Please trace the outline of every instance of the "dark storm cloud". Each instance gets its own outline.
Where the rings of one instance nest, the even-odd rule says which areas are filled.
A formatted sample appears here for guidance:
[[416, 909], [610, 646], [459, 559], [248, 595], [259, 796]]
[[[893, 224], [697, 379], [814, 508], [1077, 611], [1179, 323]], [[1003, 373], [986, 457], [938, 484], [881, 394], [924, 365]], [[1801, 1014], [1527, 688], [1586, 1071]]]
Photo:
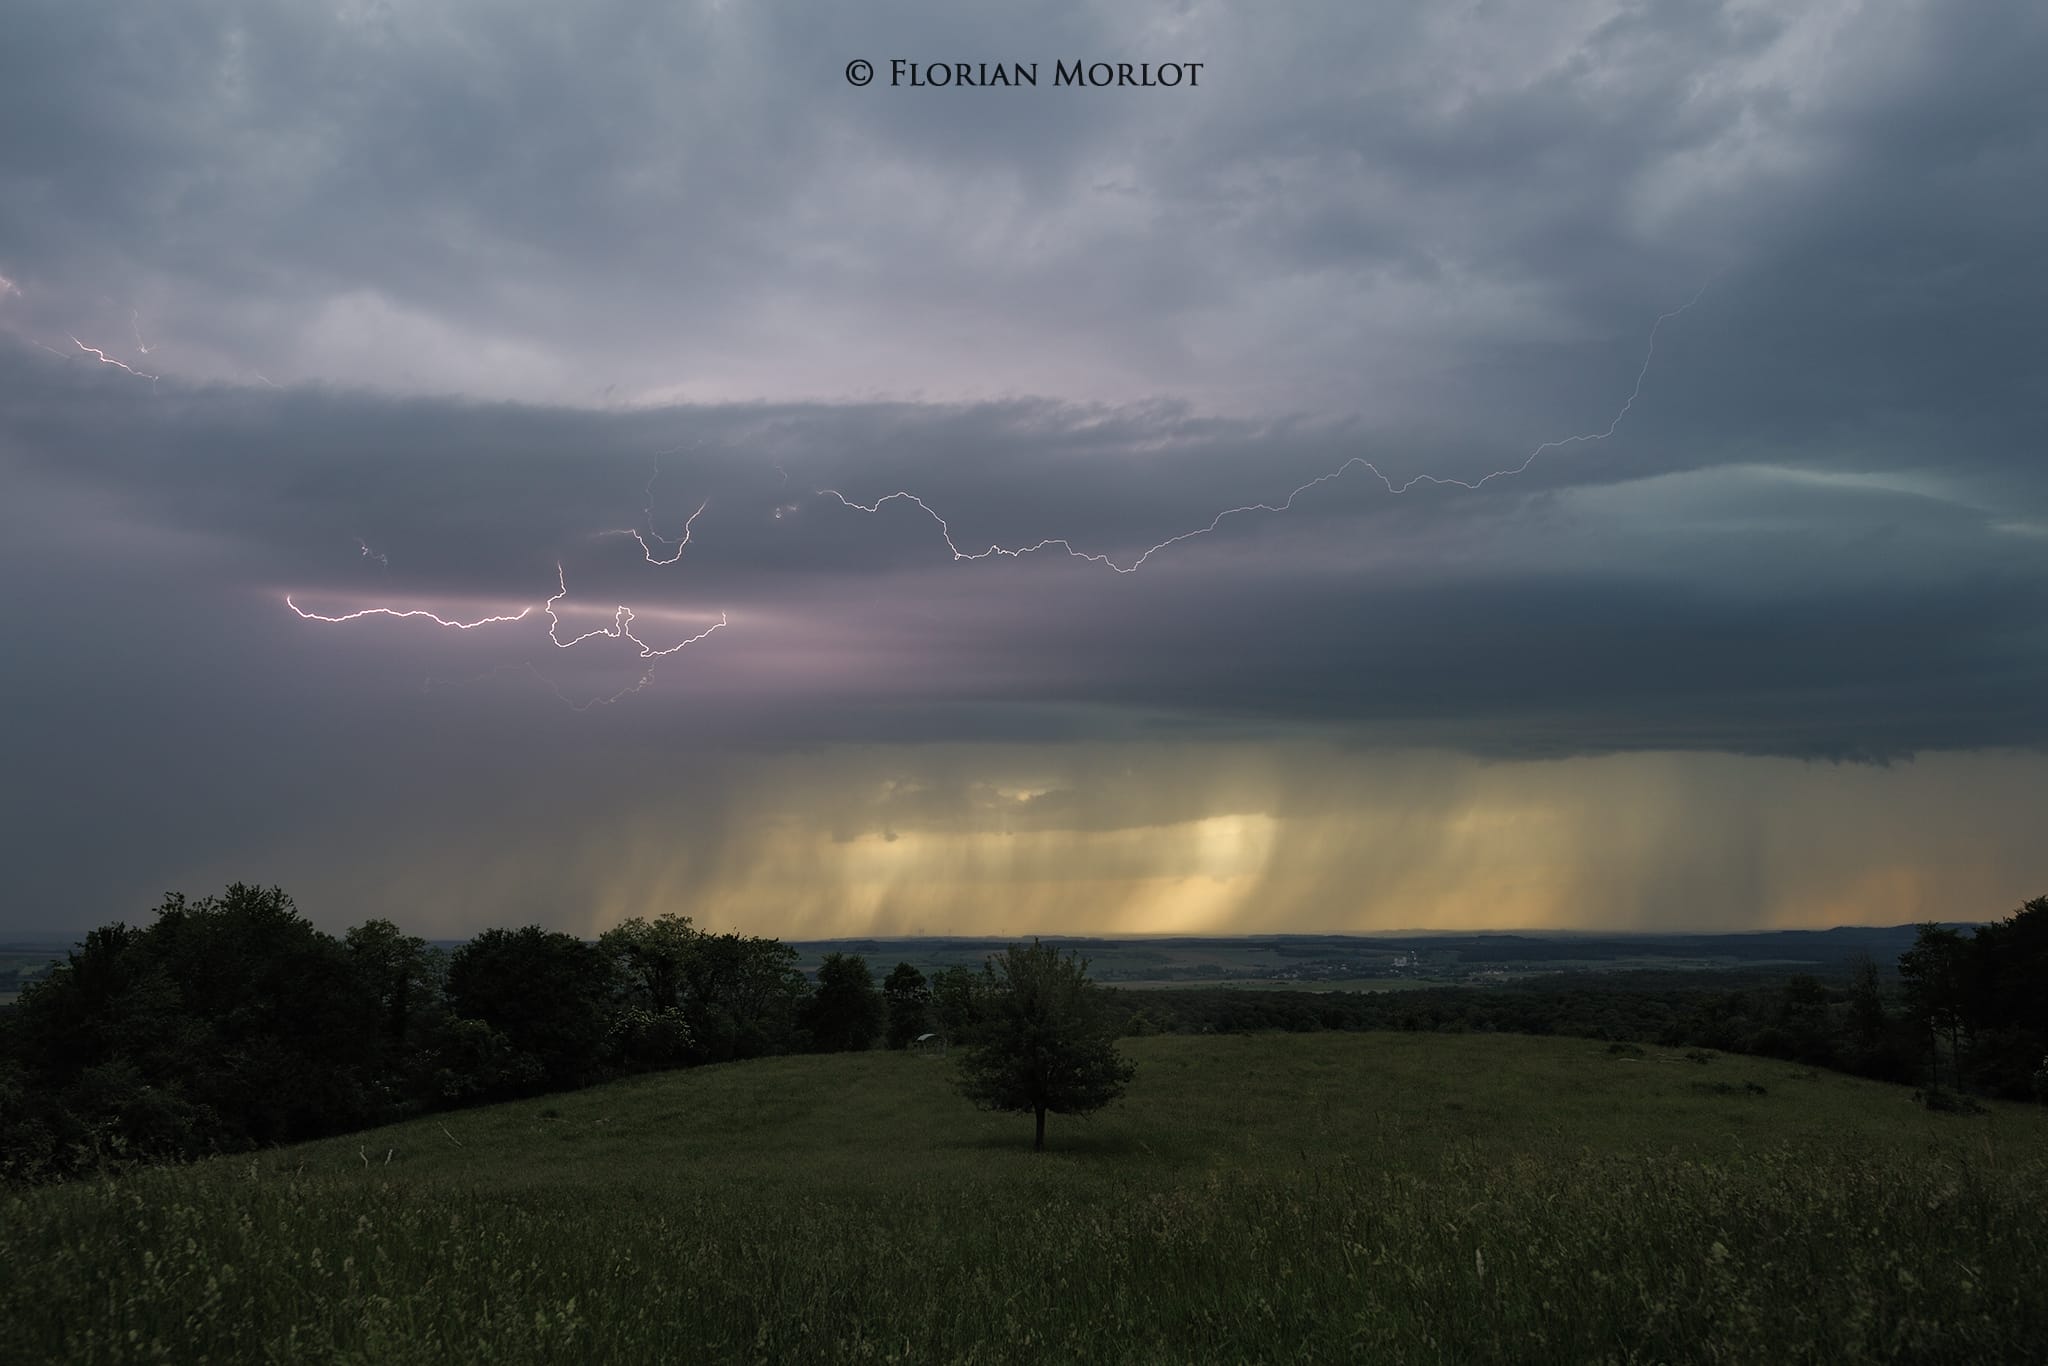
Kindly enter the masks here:
[[[1477, 490], [1420, 486], [1396, 497], [1361, 469], [1305, 495], [1286, 514], [1244, 513], [1122, 575], [1049, 548], [1027, 558], [954, 562], [935, 521], [904, 501], [867, 515], [815, 491], [837, 486], [858, 502], [910, 487], [943, 513], [963, 551], [1060, 535], [1121, 562], [1237, 503], [1268, 498], [1387, 440], [1353, 427], [1195, 418], [1171, 407], [758, 405], [609, 414], [312, 392], [189, 390], [68, 367], [28, 351], [11, 357], [13, 465], [42, 512], [17, 519], [9, 557], [21, 582], [107, 585], [119, 602], [40, 618], [41, 658], [58, 669], [84, 645], [62, 637], [104, 620], [97, 646], [124, 653], [153, 631], [161, 648], [215, 661], [216, 687], [289, 694], [332, 686], [308, 674], [338, 666], [359, 687], [376, 659], [409, 689], [418, 675], [498, 694], [544, 675], [581, 700], [631, 684], [647, 665], [619, 641], [552, 651], [538, 617], [469, 634], [374, 619], [335, 627], [296, 620], [281, 595], [329, 615], [387, 603], [467, 618], [537, 609], [564, 575], [565, 636], [607, 625], [614, 602], [632, 605], [651, 644], [668, 645], [727, 612], [725, 634], [655, 666], [670, 681], [632, 699], [650, 733], [751, 737], [753, 745], [854, 739], [1005, 738], [1043, 734], [1048, 708], [1124, 708], [1123, 733], [1245, 734], [1306, 723], [1342, 726], [1366, 743], [1431, 743], [1497, 755], [1670, 748], [1839, 757], [1897, 757], [1920, 749], [2041, 744], [2048, 544], [2004, 504], [1777, 465], [1708, 464], [1647, 407], [1638, 432]], [[651, 566], [623, 529], [652, 527], [673, 540], [703, 504], [677, 565]], [[932, 706], [975, 707], [942, 722]]]
[[[2038, 216], [2043, 19], [2013, 6], [1530, 6], [1463, 23], [1439, 12], [1333, 5], [1271, 17], [1206, 5], [996, 10], [768, 3], [742, 6], [291, 8], [221, 3], [130, 14], [115, 28], [72, 6], [34, 6], [12, 21], [0, 79], [8, 139], [0, 147], [0, 270], [24, 286], [13, 310], [61, 346], [66, 329], [127, 343], [134, 311], [157, 333], [155, 356], [193, 372], [594, 401], [606, 393], [736, 396], [1060, 394], [1121, 400], [1162, 392], [1243, 411], [1298, 406], [1427, 422], [1444, 396], [1483, 391], [1496, 418], [1564, 427], [1607, 387], [1595, 361], [1710, 274], [1767, 291], [1776, 316], [1753, 318], [1744, 388], [1790, 370], [1883, 374], [1857, 342], [1880, 320], [1895, 354], [1967, 387], [2010, 354], [1977, 305], [2039, 298], [2025, 243]], [[973, 60], [1178, 54], [1211, 62], [1201, 91], [852, 91], [838, 73], [851, 54]], [[1965, 319], [1964, 337], [1906, 344]]]
[[[17, 6], [0, 49], [0, 564], [10, 602], [1, 680], [9, 826], [48, 852], [22, 885], [47, 897], [102, 829], [122, 842], [105, 886], [212, 876], [229, 854], [351, 882], [351, 858], [471, 885], [465, 915], [614, 875], [623, 830], [708, 877], [775, 863], [779, 794], [748, 765], [864, 741], [903, 756], [947, 742], [1072, 742], [1021, 798], [964, 760], [862, 759], [790, 809], [843, 844], [957, 809], [1104, 831], [1254, 804], [1245, 784], [1152, 760], [1119, 787], [1117, 745], [1435, 747], [1493, 759], [1667, 751], [1871, 759], [2048, 741], [2048, 503], [2038, 331], [2048, 289], [2035, 240], [2048, 196], [2048, 17], [2017, 5], [1537, 5], [1461, 17], [1432, 6], [1026, 8], [769, 4], [719, 6], [176, 6], [106, 17], [79, 6]], [[1551, 439], [1607, 431], [1639, 376], [1652, 323], [1707, 284], [1696, 305], [1659, 328], [1654, 359], [1611, 440], [1567, 445], [1477, 492], [1421, 484], [1396, 498], [1364, 469], [1118, 574], [1059, 554], [953, 564], [928, 517], [899, 502], [866, 516], [815, 492], [922, 494], [968, 550], [1061, 537], [1118, 559], [1366, 457], [1391, 478], [1481, 479]], [[1200, 91], [918, 91], [847, 87], [846, 60], [1204, 60]], [[537, 619], [465, 634], [381, 618], [329, 627], [293, 617], [281, 595], [336, 614], [383, 602], [470, 616], [537, 608], [561, 564], [570, 631], [602, 628], [622, 602], [658, 645], [731, 619], [611, 708], [565, 709], [636, 685], [649, 665], [619, 641], [554, 651]], [[622, 527], [674, 535], [709, 500], [678, 565], [647, 566]], [[476, 872], [507, 841], [548, 864]], [[1295, 755], [1306, 790], [1352, 790]]]

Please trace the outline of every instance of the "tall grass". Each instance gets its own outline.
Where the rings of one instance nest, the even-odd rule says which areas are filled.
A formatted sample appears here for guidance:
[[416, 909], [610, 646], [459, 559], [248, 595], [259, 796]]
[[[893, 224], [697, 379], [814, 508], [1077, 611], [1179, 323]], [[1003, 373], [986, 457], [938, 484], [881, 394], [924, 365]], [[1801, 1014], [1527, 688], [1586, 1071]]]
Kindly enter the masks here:
[[[1624, 1062], [1572, 1040], [1327, 1037], [1142, 1041], [1132, 1098], [1094, 1122], [1053, 1122], [1048, 1155], [1029, 1154], [1029, 1122], [974, 1113], [949, 1093], [941, 1065], [895, 1055], [739, 1064], [469, 1114], [266, 1155], [31, 1193], [7, 1201], [0, 1233], [0, 1359], [82, 1361], [1188, 1361], [1591, 1362], [1614, 1361], [2023, 1361], [2047, 1359], [2048, 1123], [2018, 1108], [1970, 1118], [1924, 1116], [1891, 1088], [1726, 1058], [1704, 1069], [1662, 1053]], [[1720, 1068], [1765, 1090], [1724, 1097], [1690, 1085]]]

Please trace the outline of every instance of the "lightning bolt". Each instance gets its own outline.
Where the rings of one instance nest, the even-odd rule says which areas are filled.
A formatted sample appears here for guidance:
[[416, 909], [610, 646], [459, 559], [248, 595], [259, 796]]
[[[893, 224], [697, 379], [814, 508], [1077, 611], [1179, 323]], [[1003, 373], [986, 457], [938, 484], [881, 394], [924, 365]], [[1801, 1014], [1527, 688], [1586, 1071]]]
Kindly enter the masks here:
[[[1355, 456], [1332, 470], [1296, 487], [1277, 503], [1262, 502], [1225, 508], [1205, 524], [1169, 537], [1122, 564], [1108, 554], [1084, 551], [1065, 538], [1047, 538], [1019, 547], [994, 544], [973, 552], [960, 547], [946, 518], [916, 494], [904, 489], [863, 504], [834, 488], [816, 491], [852, 510], [875, 514], [895, 500], [908, 502], [932, 518], [955, 562], [1000, 557], [1017, 558], [1056, 546], [1071, 557], [1099, 564], [1119, 574], [1134, 574], [1154, 556], [1174, 546], [1218, 530], [1228, 518], [1258, 512], [1277, 514], [1290, 510], [1301, 497], [1359, 468], [1370, 472], [1390, 494], [1402, 494], [1422, 483], [1477, 491], [1493, 481], [1522, 474], [1546, 453], [1575, 445], [1601, 442], [1612, 438], [1643, 393], [1663, 325], [1693, 309], [1708, 288], [1704, 284], [1688, 301], [1654, 319], [1633, 386], [1604, 429], [1543, 441], [1517, 463], [1471, 480], [1419, 474], [1397, 482], [1370, 460]], [[726, 611], [704, 630], [670, 645], [656, 646], [635, 633], [636, 612], [625, 603], [613, 606], [610, 623], [566, 637], [559, 606], [569, 594], [564, 565], [557, 561], [557, 588], [538, 605], [547, 622], [547, 640], [562, 651], [601, 638], [633, 645], [640, 660], [658, 661], [703, 641], [731, 623]], [[665, 538], [654, 527], [653, 490], [661, 472], [658, 457], [645, 489], [647, 530], [613, 529], [594, 533], [599, 536], [631, 536], [640, 545], [645, 562], [662, 567], [675, 564], [692, 541], [695, 523], [709, 506], [702, 502], [686, 521], [680, 539]], [[467, 631], [488, 625], [520, 622], [535, 612], [534, 606], [470, 621], [454, 620], [426, 610], [374, 606], [336, 615], [307, 611], [286, 594], [286, 607], [303, 619], [334, 625], [376, 616], [426, 619], [441, 627]], [[481, 678], [521, 667], [575, 712], [611, 705], [648, 687], [656, 675], [651, 662], [632, 683], [610, 694], [576, 700], [529, 662], [498, 667]], [[73, 343], [109, 364], [140, 373], [72, 337]], [[360, 554], [388, 565], [388, 559], [358, 539]], [[786, 485], [788, 472], [774, 466]]]
[[612, 627], [594, 629], [565, 641], [558, 634], [560, 620], [554, 605], [567, 595], [565, 576], [562, 566], [558, 563], [558, 592], [546, 600], [543, 610], [549, 621], [548, 637], [558, 648], [567, 649], [593, 638], [623, 639], [639, 647], [640, 658], [658, 658], [675, 653], [688, 646], [699, 642], [728, 624], [728, 615], [722, 611], [718, 621], [699, 634], [667, 647], [655, 648], [634, 634], [631, 627], [636, 615], [632, 608], [622, 604], [615, 607]]
[[131, 310], [131, 330], [135, 340], [138, 354], [146, 356], [153, 350], [144, 342], [139, 325], [139, 309]]
[[[92, 356], [102, 364], [120, 369], [134, 376], [155, 382], [160, 379], [159, 375], [142, 371], [108, 354], [99, 348], [87, 345], [74, 335], [65, 334], [79, 352]], [[25, 297], [17, 281], [0, 273], [0, 297]], [[131, 323], [140, 353], [146, 355], [153, 349], [143, 344], [139, 328], [139, 309], [131, 313]], [[24, 334], [16, 333], [33, 345], [50, 354], [61, 358], [71, 355]]]
[[948, 520], [916, 494], [902, 489], [865, 504], [854, 501], [835, 488], [819, 489], [818, 496], [833, 498], [848, 509], [875, 514], [888, 503], [905, 500], [934, 520], [954, 561], [976, 561], [995, 556], [1018, 558], [1057, 546], [1073, 558], [1099, 564], [1119, 574], [1134, 574], [1153, 556], [1176, 545], [1212, 533], [1231, 517], [1260, 512], [1277, 514], [1290, 510], [1298, 498], [1359, 468], [1370, 472], [1390, 494], [1400, 495], [1419, 484], [1456, 487], [1476, 491], [1492, 481], [1522, 474], [1545, 453], [1574, 445], [1600, 442], [1611, 438], [1640, 396], [1655, 356], [1658, 335], [1664, 324], [1688, 312], [1707, 291], [1704, 283], [1690, 299], [1653, 320], [1644, 356], [1632, 389], [1604, 430], [1548, 440], [1532, 449], [1518, 464], [1493, 471], [1471, 481], [1419, 473], [1397, 483], [1370, 460], [1354, 456], [1333, 470], [1292, 489], [1280, 503], [1257, 503], [1224, 508], [1207, 524], [1170, 537], [1146, 549], [1127, 564], [1119, 564], [1111, 555], [1080, 550], [1066, 538], [1048, 537], [1027, 545], [1008, 547], [992, 543], [980, 551], [965, 551], [956, 543]]
[[385, 553], [374, 550], [362, 539], [356, 540], [363, 558], [373, 559], [388, 569], [389, 565], [388, 557]]
[[[695, 521], [708, 507], [708, 499], [687, 519], [681, 539], [674, 542], [661, 536], [653, 528], [650, 509], [649, 530], [644, 534], [636, 529], [612, 529], [595, 533], [598, 537], [615, 536], [632, 536], [640, 546], [647, 563], [658, 566], [668, 566], [677, 563], [690, 542]], [[658, 558], [647, 537], [675, 548], [666, 558]]]
[[[555, 607], [567, 594], [565, 570], [557, 563], [557, 591], [539, 606], [548, 620], [547, 638], [559, 649], [567, 649], [595, 638], [622, 640], [637, 648], [639, 659], [660, 660], [702, 641], [729, 624], [729, 614], [721, 610], [718, 620], [702, 631], [668, 646], [655, 646], [633, 632], [636, 614], [630, 606], [615, 605], [612, 624], [564, 640], [560, 633], [561, 619]], [[513, 623], [526, 619], [535, 609], [529, 604], [516, 613], [486, 616], [473, 621], [457, 621], [423, 609], [406, 610], [376, 606], [339, 614], [325, 614], [305, 610], [288, 593], [284, 599], [286, 606], [302, 619], [328, 624], [341, 624], [376, 616], [426, 619], [441, 627], [467, 631], [494, 624]], [[608, 706], [645, 689], [653, 682], [656, 670], [652, 663], [643, 669], [636, 681], [611, 694], [578, 700], [569, 696], [559, 685], [530, 664], [502, 665], [469, 682], [480, 681], [510, 668], [523, 668], [573, 711], [584, 712], [598, 706]], [[365, 554], [383, 559], [359, 541]], [[430, 692], [438, 683], [429, 678], [425, 685]]]
[[448, 619], [423, 609], [403, 610], [379, 606], [361, 609], [340, 615], [328, 615], [308, 611], [296, 605], [291, 594], [285, 594], [284, 600], [288, 608], [303, 619], [332, 624], [345, 623], [373, 616], [386, 616], [399, 619], [424, 618], [442, 627], [468, 631], [492, 624], [516, 622], [524, 619], [534, 611], [531, 605], [521, 608], [516, 614], [487, 616], [474, 621], [466, 622]]
[[[709, 507], [707, 498], [686, 521], [681, 539], [676, 542], [660, 535], [654, 528], [653, 488], [661, 472], [659, 461], [662, 455], [680, 454], [682, 447], [675, 450], [659, 452], [653, 457], [653, 469], [643, 489], [643, 510], [649, 527], [645, 534], [634, 528], [604, 530], [594, 534], [599, 537], [616, 536], [632, 536], [640, 546], [646, 563], [664, 567], [677, 563], [690, 543], [695, 521]], [[673, 547], [673, 552], [665, 558], [658, 558], [648, 540], [649, 536], [658, 542]], [[700, 438], [692, 447], [704, 444]]]
[[91, 354], [103, 364], [119, 368], [132, 375], [153, 381], [158, 380], [160, 376], [140, 371], [94, 347], [88, 346], [74, 336], [67, 334], [80, 351]]

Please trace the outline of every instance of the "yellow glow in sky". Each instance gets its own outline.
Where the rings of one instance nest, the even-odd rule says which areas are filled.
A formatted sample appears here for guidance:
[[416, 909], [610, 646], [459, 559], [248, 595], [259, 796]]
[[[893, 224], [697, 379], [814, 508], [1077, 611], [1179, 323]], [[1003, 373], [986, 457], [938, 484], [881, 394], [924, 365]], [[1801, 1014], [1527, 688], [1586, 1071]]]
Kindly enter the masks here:
[[[1530, 762], [1488, 762], [1453, 754], [1224, 743], [1205, 745], [944, 746], [845, 748], [759, 759], [703, 788], [680, 787], [670, 804], [614, 812], [595, 806], [536, 831], [432, 832], [432, 842], [323, 863], [318, 848], [278, 854], [275, 875], [321, 920], [341, 924], [384, 913], [433, 935], [533, 920], [591, 934], [628, 915], [684, 912], [706, 927], [801, 938], [889, 934], [1210, 934], [1337, 931], [1528, 929], [1725, 930], [1995, 917], [2048, 888], [2048, 842], [2038, 839], [2038, 794], [2048, 783], [2048, 759], [2027, 753], [1945, 754], [1885, 767], [1659, 752]], [[239, 872], [227, 864], [189, 879], [194, 888]]]

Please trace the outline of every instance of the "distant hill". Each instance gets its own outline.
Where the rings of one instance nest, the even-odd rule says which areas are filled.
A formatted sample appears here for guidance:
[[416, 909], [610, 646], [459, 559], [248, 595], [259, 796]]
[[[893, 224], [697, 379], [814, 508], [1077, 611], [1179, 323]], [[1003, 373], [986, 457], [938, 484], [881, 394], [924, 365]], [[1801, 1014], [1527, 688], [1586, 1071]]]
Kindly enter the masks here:
[[[1709, 934], [1511, 933], [1368, 935], [1299, 934], [1231, 937], [1166, 936], [1131, 938], [1044, 936], [1046, 941], [1072, 947], [1090, 958], [1092, 975], [1105, 982], [1420, 977], [1438, 981], [1483, 980], [1489, 975], [1538, 970], [1640, 970], [1659, 967], [1692, 971], [1766, 965], [1833, 974], [1864, 953], [1888, 970], [1913, 942], [1917, 925]], [[832, 951], [864, 955], [872, 965], [907, 961], [927, 971], [956, 966], [975, 967], [1010, 941], [1002, 938], [934, 936], [793, 941], [807, 970]]]

